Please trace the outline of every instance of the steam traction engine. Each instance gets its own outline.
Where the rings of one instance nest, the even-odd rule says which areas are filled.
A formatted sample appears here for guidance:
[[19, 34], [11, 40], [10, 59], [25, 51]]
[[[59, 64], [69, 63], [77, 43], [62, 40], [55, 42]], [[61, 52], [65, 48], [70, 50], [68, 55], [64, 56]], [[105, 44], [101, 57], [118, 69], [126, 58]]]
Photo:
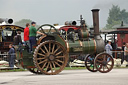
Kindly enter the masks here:
[[[22, 46], [20, 51], [17, 51], [16, 55], [18, 61], [17, 66], [21, 68], [26, 68], [30, 71], [37, 74], [43, 74], [54, 75], [60, 73], [64, 68], [67, 65], [69, 57], [67, 56], [74, 54], [78, 55], [81, 54], [88, 54], [86, 57], [85, 61], [85, 65], [88, 70], [94, 72], [99, 71], [103, 73], [105, 73], [111, 71], [113, 67], [114, 63], [112, 56], [106, 53], [104, 53], [104, 42], [99, 33], [99, 20], [98, 9], [94, 9], [93, 11], [92, 9], [93, 15], [93, 19], [94, 29], [93, 38], [90, 38], [91, 34], [90, 36], [89, 33], [85, 26], [81, 26], [81, 27], [78, 31], [79, 40], [65, 40], [54, 26], [47, 24], [43, 25], [38, 28], [38, 31], [42, 32], [46, 34], [46, 36], [42, 36], [38, 35], [37, 38], [37, 45], [33, 47], [34, 51], [34, 53], [33, 54], [29, 54], [27, 51], [27, 46]], [[50, 28], [48, 29], [43, 29], [45, 28]], [[72, 35], [75, 33], [71, 33]], [[72, 37], [73, 39], [73, 36]]]

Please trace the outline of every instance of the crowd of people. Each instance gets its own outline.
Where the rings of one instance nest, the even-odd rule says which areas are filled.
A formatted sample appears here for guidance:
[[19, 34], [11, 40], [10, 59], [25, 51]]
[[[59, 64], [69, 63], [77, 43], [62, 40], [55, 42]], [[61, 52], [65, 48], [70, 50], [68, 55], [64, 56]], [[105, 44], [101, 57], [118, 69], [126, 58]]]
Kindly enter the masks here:
[[28, 51], [29, 53], [33, 53], [33, 46], [37, 45], [36, 44], [36, 35], [37, 33], [42, 35], [46, 35], [45, 34], [38, 31], [37, 30], [35, 27], [36, 26], [36, 22], [32, 22], [31, 25], [31, 27], [29, 23], [26, 24], [26, 28], [24, 30], [24, 41], [23, 43], [21, 37], [21, 33], [22, 32], [18, 31], [16, 36], [14, 36], [14, 40], [13, 45], [11, 43], [9, 46], [10, 49], [8, 53], [9, 55], [9, 65], [13, 70], [14, 66], [14, 61], [16, 57], [15, 54], [15, 46], [19, 46], [23, 45], [24, 46], [28, 46]]
[[[128, 43], [125, 43], [124, 41], [122, 48], [123, 53], [122, 54], [121, 59], [121, 63], [122, 65], [125, 59], [127, 63], [128, 61]], [[111, 41], [107, 41], [107, 45], [106, 43], [105, 49], [106, 53], [110, 54], [112, 57], [112, 51], [113, 49], [111, 45]]]

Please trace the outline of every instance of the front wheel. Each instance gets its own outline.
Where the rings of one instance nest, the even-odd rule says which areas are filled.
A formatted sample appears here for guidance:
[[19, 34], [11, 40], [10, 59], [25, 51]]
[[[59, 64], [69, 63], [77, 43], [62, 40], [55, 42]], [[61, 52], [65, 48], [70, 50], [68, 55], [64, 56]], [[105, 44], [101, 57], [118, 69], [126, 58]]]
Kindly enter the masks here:
[[98, 71], [102, 73], [106, 73], [111, 71], [112, 70], [114, 65], [114, 61], [112, 56], [106, 53], [100, 53], [102, 54], [98, 54], [96, 57], [94, 63], [95, 61], [95, 65]]
[[97, 72], [97, 70], [94, 64], [95, 55], [88, 54], [85, 59], [85, 65], [88, 70], [92, 72]]

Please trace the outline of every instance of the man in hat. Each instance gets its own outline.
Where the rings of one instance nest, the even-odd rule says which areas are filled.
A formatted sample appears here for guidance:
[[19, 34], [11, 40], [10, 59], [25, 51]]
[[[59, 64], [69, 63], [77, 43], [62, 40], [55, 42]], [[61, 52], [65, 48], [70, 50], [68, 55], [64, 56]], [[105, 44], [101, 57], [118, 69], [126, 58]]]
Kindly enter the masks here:
[[30, 48], [31, 52], [34, 50], [32, 49], [35, 44], [36, 46], [36, 35], [37, 33], [42, 35], [46, 35], [45, 34], [38, 31], [37, 30], [35, 27], [36, 26], [36, 22], [32, 22], [31, 25], [31, 27], [29, 29], [29, 36]]

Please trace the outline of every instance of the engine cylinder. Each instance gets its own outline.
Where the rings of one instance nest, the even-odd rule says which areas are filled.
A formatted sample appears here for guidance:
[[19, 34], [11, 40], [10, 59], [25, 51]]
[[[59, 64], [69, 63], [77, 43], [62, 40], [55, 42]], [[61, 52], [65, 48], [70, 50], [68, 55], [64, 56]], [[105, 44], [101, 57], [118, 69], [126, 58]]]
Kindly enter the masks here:
[[79, 28], [78, 35], [80, 39], [85, 39], [89, 37], [89, 33], [88, 30], [80, 29]]

